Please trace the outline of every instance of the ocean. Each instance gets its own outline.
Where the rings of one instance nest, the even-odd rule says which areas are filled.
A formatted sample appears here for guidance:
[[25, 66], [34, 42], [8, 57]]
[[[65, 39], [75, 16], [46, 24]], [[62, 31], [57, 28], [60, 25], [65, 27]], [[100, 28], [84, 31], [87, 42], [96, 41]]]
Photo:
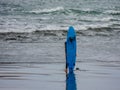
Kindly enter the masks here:
[[[120, 90], [120, 29], [120, 0], [0, 0], [0, 90], [45, 90], [68, 90], [71, 88], [75, 90]], [[64, 71], [65, 67], [65, 50], [64, 43], [66, 40], [67, 31], [70, 25], [75, 28], [77, 37], [77, 55], [76, 66], [73, 74], [66, 75]], [[77, 67], [80, 70], [76, 70]]]
[[109, 31], [113, 31], [113, 33], [118, 33], [120, 28], [120, 1], [118, 0], [65, 0], [67, 1], [63, 0], [0, 0], [0, 32], [32, 32], [38, 30], [38, 31], [45, 30], [67, 30], [70, 25], [74, 26], [76, 30], [89, 30], [93, 29], [92, 31], [96, 29], [96, 28], [100, 30], [101, 31], [108, 30], [108, 32], [109, 34]]

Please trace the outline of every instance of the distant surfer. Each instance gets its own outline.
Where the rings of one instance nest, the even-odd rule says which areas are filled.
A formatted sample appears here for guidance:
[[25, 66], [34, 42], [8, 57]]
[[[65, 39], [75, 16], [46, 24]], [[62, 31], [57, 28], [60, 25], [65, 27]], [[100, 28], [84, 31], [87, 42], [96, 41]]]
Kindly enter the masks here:
[[65, 43], [65, 47], [66, 61], [66, 65], [65, 70], [66, 74], [69, 68], [69, 72], [73, 72], [74, 66], [75, 68], [76, 56], [76, 33], [73, 27], [71, 25], [68, 30], [67, 37], [67, 39]]

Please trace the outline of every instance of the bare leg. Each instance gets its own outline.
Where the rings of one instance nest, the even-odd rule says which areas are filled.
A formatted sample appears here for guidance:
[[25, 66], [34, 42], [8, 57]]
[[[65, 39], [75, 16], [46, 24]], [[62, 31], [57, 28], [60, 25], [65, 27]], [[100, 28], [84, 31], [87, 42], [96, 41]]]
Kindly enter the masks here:
[[68, 66], [66, 62], [66, 64], [65, 71], [67, 75], [68, 70]]
[[65, 41], [65, 51], [66, 63], [65, 69], [66, 75], [68, 70], [66, 69], [68, 69], [67, 60], [67, 54], [66, 56], [67, 52], [66, 43]]

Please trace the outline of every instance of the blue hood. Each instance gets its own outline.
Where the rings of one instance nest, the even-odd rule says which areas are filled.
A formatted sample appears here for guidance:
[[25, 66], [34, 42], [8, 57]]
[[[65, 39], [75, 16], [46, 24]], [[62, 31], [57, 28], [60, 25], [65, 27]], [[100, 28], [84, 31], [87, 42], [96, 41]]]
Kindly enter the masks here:
[[74, 38], [76, 35], [74, 28], [71, 26], [70, 26], [68, 31], [67, 38], [67, 39]]

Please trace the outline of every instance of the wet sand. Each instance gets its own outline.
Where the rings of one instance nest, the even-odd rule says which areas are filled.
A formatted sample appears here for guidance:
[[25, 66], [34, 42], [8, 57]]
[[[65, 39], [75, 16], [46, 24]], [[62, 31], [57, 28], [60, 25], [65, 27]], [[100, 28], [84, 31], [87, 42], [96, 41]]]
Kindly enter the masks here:
[[[39, 90], [37, 89], [47, 90], [51, 89], [52, 90], [72, 90], [70, 89], [66, 89], [66, 87], [68, 87], [66, 83], [67, 83], [66, 79], [66, 75], [64, 71], [64, 63], [52, 63], [48, 64], [4, 64], [0, 65], [0, 90]], [[119, 90], [120, 88], [119, 84], [120, 82], [120, 70], [119, 72], [120, 67], [114, 66], [107, 66], [107, 64], [106, 63], [98, 62], [100, 63], [94, 62], [90, 63], [84, 62], [79, 63], [78, 61], [77, 65], [80, 69], [81, 70], [76, 70], [74, 71], [75, 77], [76, 86], [74, 86], [74, 87], [78, 88], [74, 90], [90, 90], [88, 89], [97, 90], [95, 89], [99, 90], [103, 89], [108, 90]], [[71, 78], [73, 77], [68, 77]]]
[[40, 42], [17, 42], [13, 40], [11, 41], [1, 41], [0, 44], [0, 90], [53, 90], [72, 90], [69, 88], [71, 84], [69, 83], [73, 83], [73, 88], [76, 90], [120, 90], [120, 63], [119, 59], [120, 59], [119, 53], [120, 49], [119, 44], [119, 38], [111, 40], [111, 38], [103, 37], [105, 38], [98, 37], [94, 38], [94, 37], [87, 38], [89, 37], [81, 37], [77, 39], [78, 41], [77, 61], [76, 66], [76, 67], [81, 69], [80, 70], [76, 70], [75, 69], [74, 74], [68, 75], [66, 78], [66, 75], [64, 71], [65, 66], [64, 45], [64, 40], [58, 41], [52, 40], [54, 41]]
[[36, 90], [40, 89], [47, 90], [51, 89], [52, 90], [62, 89], [63, 90], [65, 86], [65, 75], [61, 67], [62, 67], [62, 65], [56, 64], [9, 64], [11, 65], [7, 64], [3, 64], [5, 65], [0, 66], [0, 89], [3, 90]]

